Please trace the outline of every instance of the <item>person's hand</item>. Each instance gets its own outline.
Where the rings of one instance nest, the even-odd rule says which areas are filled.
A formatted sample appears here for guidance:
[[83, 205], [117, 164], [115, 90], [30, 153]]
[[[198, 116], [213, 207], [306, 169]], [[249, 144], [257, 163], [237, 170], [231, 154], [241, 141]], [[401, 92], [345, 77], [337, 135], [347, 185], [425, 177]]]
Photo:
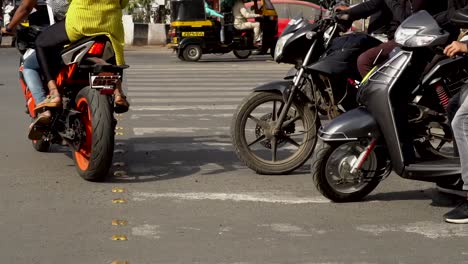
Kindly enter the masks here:
[[463, 43], [458, 41], [454, 41], [444, 49], [444, 54], [449, 57], [453, 57], [458, 53], [467, 53], [468, 51], [468, 47], [466, 43]]
[[16, 32], [14, 31], [16, 30], [9, 31], [8, 32], [6, 27], [2, 27], [4, 28], [1, 28], [1, 31], [2, 35], [10, 36], [14, 36]]
[[335, 12], [343, 11], [349, 9], [349, 6], [348, 6], [341, 5], [337, 6], [333, 9], [335, 9]]

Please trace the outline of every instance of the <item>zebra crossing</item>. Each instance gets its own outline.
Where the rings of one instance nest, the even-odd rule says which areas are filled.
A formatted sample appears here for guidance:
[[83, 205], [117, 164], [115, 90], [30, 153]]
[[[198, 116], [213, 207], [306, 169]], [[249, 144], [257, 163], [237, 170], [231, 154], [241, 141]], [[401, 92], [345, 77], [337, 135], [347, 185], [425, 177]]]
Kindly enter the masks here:
[[[148, 64], [135, 61], [127, 71], [124, 81], [131, 106], [122, 124], [126, 127], [128, 137], [131, 142], [129, 160], [131, 174], [145, 176], [166, 173], [168, 169], [172, 169], [174, 175], [184, 174], [184, 171], [214, 170], [229, 167], [231, 171], [240, 168], [245, 168], [235, 156], [230, 137], [230, 125], [234, 111], [245, 97], [258, 85], [283, 78], [291, 66], [263, 60], [214, 62], [184, 63], [174, 59], [161, 64]], [[152, 166], [147, 161], [154, 158], [155, 162]], [[174, 162], [180, 166], [173, 166]]]
[[251, 91], [254, 87], [267, 82], [280, 79], [284, 76], [289, 68], [289, 65], [280, 65], [271, 62], [260, 61], [249, 63], [242, 62], [218, 63], [172, 63], [156, 65], [132, 64], [131, 68], [126, 72], [126, 82], [131, 105], [129, 113], [134, 136], [183, 135], [190, 133], [195, 133], [199, 135], [227, 135], [232, 115], [239, 104]]

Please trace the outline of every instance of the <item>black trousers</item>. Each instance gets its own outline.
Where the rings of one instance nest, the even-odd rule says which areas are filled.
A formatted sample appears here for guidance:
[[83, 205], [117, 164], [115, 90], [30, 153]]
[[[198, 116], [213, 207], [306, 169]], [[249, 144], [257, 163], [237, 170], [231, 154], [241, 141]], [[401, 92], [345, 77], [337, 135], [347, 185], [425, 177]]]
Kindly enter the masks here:
[[66, 32], [65, 24], [65, 20], [63, 20], [47, 28], [40, 34], [36, 40], [36, 52], [38, 59], [40, 65], [47, 82], [55, 79], [60, 69], [61, 63], [61, 58], [60, 53], [63, 49], [64, 45], [71, 43]]

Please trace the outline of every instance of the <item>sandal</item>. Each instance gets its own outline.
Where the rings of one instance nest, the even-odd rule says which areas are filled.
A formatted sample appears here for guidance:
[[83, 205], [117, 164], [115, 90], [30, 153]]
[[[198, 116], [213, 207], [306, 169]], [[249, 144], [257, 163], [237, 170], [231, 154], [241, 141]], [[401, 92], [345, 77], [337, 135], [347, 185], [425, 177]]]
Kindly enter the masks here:
[[[54, 108], [61, 107], [62, 105], [62, 101], [60, 98], [60, 94], [54, 94], [52, 95], [48, 95], [46, 98], [46, 99], [36, 106], [35, 110], [37, 110], [45, 107], [48, 108]], [[56, 100], [54, 99], [58, 98], [61, 100]]]
[[126, 101], [126, 96], [125, 96], [121, 94], [116, 94], [114, 95], [115, 99], [115, 104], [114, 111], [119, 114], [127, 112], [129, 109], [129, 104], [127, 100]]
[[29, 127], [29, 129], [28, 138], [32, 140], [38, 140], [42, 139], [43, 135], [47, 131], [49, 126], [50, 126], [51, 120], [50, 112], [46, 110], [46, 112], [41, 113], [37, 118]]

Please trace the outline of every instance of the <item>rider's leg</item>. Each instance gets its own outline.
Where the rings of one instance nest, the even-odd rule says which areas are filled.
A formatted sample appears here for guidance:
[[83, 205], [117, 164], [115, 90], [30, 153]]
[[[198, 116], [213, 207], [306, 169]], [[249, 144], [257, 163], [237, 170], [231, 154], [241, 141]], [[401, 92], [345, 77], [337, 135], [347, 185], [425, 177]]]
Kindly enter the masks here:
[[468, 92], [461, 92], [463, 93], [460, 98], [460, 107], [456, 113], [451, 124], [455, 139], [456, 140], [460, 158], [462, 175], [462, 179], [464, 183], [463, 190], [468, 190], [468, 96]]
[[59, 105], [62, 102], [56, 85], [55, 78], [59, 71], [61, 59], [60, 56], [60, 52], [65, 44], [70, 43], [65, 28], [65, 21], [61, 21], [44, 30], [38, 37], [36, 41], [36, 49], [38, 60], [45, 76], [49, 90], [49, 97], [38, 106], [47, 104], [49, 106]]
[[370, 49], [363, 53], [358, 57], [357, 64], [358, 69], [360, 74], [363, 78], [374, 66], [374, 62], [378, 64], [388, 59], [390, 53], [397, 46], [396, 41], [392, 40], [387, 42], [383, 43], [376, 47]]
[[23, 71], [24, 79], [28, 87], [31, 92], [36, 104], [40, 103], [46, 99], [46, 94], [44, 90], [42, 80], [40, 74], [40, 68], [35, 51], [27, 57], [24, 61], [24, 67]]
[[246, 23], [236, 24], [235, 23], [235, 28], [239, 30], [252, 29], [253, 29], [254, 33], [254, 41], [259, 41], [260, 37], [260, 23], [258, 22], [244, 22]]

